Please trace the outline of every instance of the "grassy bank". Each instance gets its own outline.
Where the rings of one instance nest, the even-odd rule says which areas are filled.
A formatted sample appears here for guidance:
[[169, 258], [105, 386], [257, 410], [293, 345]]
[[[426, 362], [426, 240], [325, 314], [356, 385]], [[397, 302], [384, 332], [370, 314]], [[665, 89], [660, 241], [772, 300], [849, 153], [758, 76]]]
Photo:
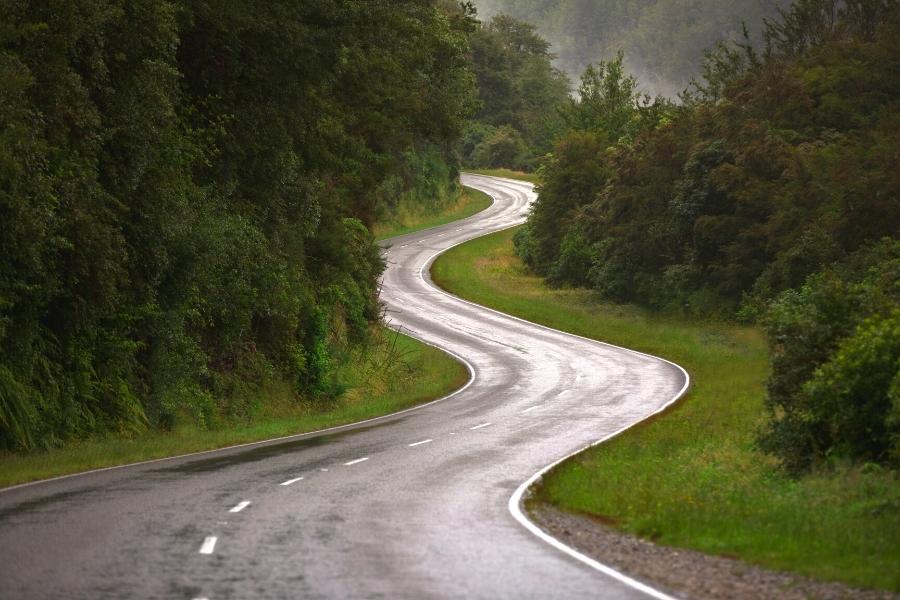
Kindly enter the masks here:
[[755, 431], [765, 418], [763, 401], [768, 362], [765, 340], [757, 329], [665, 318], [631, 307], [598, 303], [587, 290], [552, 290], [526, 271], [512, 252], [511, 230], [463, 244], [438, 259], [431, 273], [439, 285], [463, 297], [521, 317], [567, 331], [656, 354], [678, 362], [690, 372], [694, 383], [689, 396], [671, 411], [569, 461], [548, 476], [537, 491], [537, 501], [547, 501], [563, 509], [599, 515], [623, 529], [667, 545], [687, 547], [715, 554], [735, 556], [770, 568], [796, 571], [818, 579], [843, 581], [853, 585], [900, 590], [900, 484], [896, 475], [873, 466], [843, 468], [793, 481], [777, 472], [771, 460], [753, 449]]
[[431, 209], [421, 203], [412, 204], [402, 200], [399, 206], [388, 219], [375, 225], [373, 231], [377, 240], [381, 240], [441, 225], [471, 216], [489, 207], [493, 201], [490, 197], [482, 192], [468, 188], [464, 188], [453, 201], [437, 210]]
[[168, 432], [149, 432], [132, 439], [112, 438], [90, 441], [42, 453], [26, 455], [0, 454], [0, 487], [97, 468], [130, 463], [318, 430], [390, 413], [445, 395], [462, 386], [470, 376], [464, 366], [441, 351], [389, 330], [385, 330], [368, 352], [355, 354], [340, 373], [340, 382], [348, 390], [337, 399], [320, 405], [296, 402], [288, 386], [274, 386], [267, 390], [259, 412], [246, 422], [228, 423], [209, 430], [187, 427]]
[[503, 168], [499, 168], [497, 169], [466, 169], [467, 172], [477, 174], [516, 179], [531, 182], [529, 183], [539, 184], [540, 180], [537, 174]]

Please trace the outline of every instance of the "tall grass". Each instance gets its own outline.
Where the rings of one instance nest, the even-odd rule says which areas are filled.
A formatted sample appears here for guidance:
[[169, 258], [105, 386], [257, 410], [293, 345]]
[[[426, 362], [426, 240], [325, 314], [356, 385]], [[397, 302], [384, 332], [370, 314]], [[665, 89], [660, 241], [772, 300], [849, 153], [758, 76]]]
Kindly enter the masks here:
[[459, 246], [438, 259], [431, 271], [436, 282], [455, 294], [518, 316], [570, 332], [659, 355], [679, 363], [691, 373], [693, 386], [688, 396], [672, 410], [566, 462], [549, 474], [537, 489], [537, 499], [567, 510], [602, 515], [624, 530], [665, 544], [736, 557], [770, 568], [795, 571], [821, 580], [838, 580], [860, 586], [900, 591], [900, 483], [896, 474], [874, 466], [842, 466], [795, 481], [779, 472], [770, 458], [754, 449], [754, 435], [764, 419], [764, 384], [769, 369], [765, 339], [757, 329], [659, 316], [634, 307], [600, 303], [588, 290], [550, 289], [540, 279], [527, 273], [513, 253], [510, 230]]

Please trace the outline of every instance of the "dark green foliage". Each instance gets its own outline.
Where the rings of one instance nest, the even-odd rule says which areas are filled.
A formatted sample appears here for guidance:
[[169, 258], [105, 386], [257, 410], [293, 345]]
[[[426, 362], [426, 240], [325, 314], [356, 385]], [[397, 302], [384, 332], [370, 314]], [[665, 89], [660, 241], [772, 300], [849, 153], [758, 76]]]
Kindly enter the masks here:
[[[604, 162], [605, 143], [598, 134], [591, 132], [573, 132], [559, 142], [551, 159], [545, 168], [545, 173], [552, 173], [540, 187], [539, 197], [532, 210], [526, 229], [516, 237], [517, 249], [527, 265], [542, 274], [549, 273], [559, 253], [560, 234], [572, 224], [575, 216], [575, 209], [590, 202], [596, 193], [605, 186], [608, 176], [608, 169]], [[527, 244], [529, 251], [523, 250]]]
[[894, 385], [900, 356], [897, 308], [900, 304], [900, 244], [895, 240], [885, 240], [842, 268], [844, 272], [827, 271], [812, 277], [799, 289], [786, 292], [773, 304], [765, 319], [772, 346], [772, 375], [768, 384], [768, 403], [773, 419], [760, 439], [761, 447], [779, 456], [791, 471], [800, 471], [827, 458], [845, 458], [874, 461], [896, 460], [898, 435]]
[[[796, 60], [774, 51], [762, 57], [741, 48], [734, 52], [721, 48], [710, 55], [708, 86], [698, 86], [682, 107], [643, 100], [617, 61], [586, 72], [583, 98], [567, 112], [575, 130], [562, 140], [544, 170], [544, 184], [529, 226], [532, 252], [524, 257], [533, 268], [564, 283], [583, 284], [583, 275], [560, 277], [558, 245], [572, 230], [593, 249], [580, 255], [593, 257], [588, 279], [608, 297], [697, 313], [731, 315], [741, 305], [746, 316], [758, 314], [777, 293], [801, 285], [807, 276], [853, 254], [868, 241], [895, 235], [900, 221], [896, 156], [898, 71], [900, 60], [896, 10], [883, 20], [871, 42], [848, 30], [841, 39], [813, 47]], [[782, 32], [771, 30], [772, 47]]]
[[223, 419], [248, 419], [258, 407], [258, 388], [275, 379], [290, 380], [298, 394], [335, 396], [333, 374], [348, 346], [364, 343], [371, 323], [378, 321], [377, 280], [383, 265], [367, 225], [400, 194], [428, 185], [446, 187], [455, 172], [448, 151], [475, 105], [473, 79], [466, 62], [468, 25], [459, 15], [422, 2], [336, 0], [247, 4], [222, 1], [85, 0], [26, 3], [2, 0], [0, 32], [0, 413], [0, 448], [43, 448], [75, 438], [170, 427], [185, 419], [208, 427]]
[[556, 136], [564, 128], [560, 110], [567, 102], [570, 82], [563, 73], [553, 67], [549, 43], [537, 34], [534, 26], [505, 15], [498, 15], [486, 23], [477, 25], [470, 34], [472, 68], [476, 77], [480, 107], [460, 146], [460, 152], [465, 163], [475, 167], [503, 167], [532, 170], [536, 165], [537, 159], [550, 150]]

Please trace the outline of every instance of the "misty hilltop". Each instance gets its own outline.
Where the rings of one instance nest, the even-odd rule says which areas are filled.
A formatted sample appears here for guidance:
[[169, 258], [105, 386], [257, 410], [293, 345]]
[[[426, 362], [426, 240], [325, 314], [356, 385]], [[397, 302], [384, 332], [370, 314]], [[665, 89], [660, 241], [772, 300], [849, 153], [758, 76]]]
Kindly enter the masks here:
[[757, 34], [764, 18], [777, 15], [778, 8], [790, 5], [789, 0], [475, 0], [481, 18], [487, 19], [501, 12], [536, 24], [541, 34], [552, 43], [552, 50], [558, 55], [557, 64], [575, 79], [590, 62], [611, 60], [620, 49], [624, 52], [626, 69], [637, 76], [642, 88], [647, 92], [672, 97], [682, 91], [697, 74], [705, 50], [720, 40], [743, 40], [743, 23], [747, 24], [752, 38]]

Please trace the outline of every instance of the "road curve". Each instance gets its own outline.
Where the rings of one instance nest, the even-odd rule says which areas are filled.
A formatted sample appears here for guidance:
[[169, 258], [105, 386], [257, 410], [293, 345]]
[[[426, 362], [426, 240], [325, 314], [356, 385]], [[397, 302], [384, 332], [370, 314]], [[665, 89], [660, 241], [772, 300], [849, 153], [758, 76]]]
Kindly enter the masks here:
[[391, 240], [382, 295], [392, 325], [466, 360], [473, 376], [467, 387], [451, 397], [416, 410], [333, 430], [11, 488], [0, 492], [0, 598], [505, 598], [639, 598], [646, 593], [547, 544], [518, 522], [507, 507], [520, 485], [548, 464], [658, 412], [684, 390], [687, 377], [681, 369], [662, 360], [533, 325], [466, 302], [438, 290], [429, 280], [428, 267], [437, 254], [461, 242], [522, 222], [534, 196], [529, 184], [466, 174], [463, 183], [486, 191], [496, 199], [490, 208], [466, 220]]

